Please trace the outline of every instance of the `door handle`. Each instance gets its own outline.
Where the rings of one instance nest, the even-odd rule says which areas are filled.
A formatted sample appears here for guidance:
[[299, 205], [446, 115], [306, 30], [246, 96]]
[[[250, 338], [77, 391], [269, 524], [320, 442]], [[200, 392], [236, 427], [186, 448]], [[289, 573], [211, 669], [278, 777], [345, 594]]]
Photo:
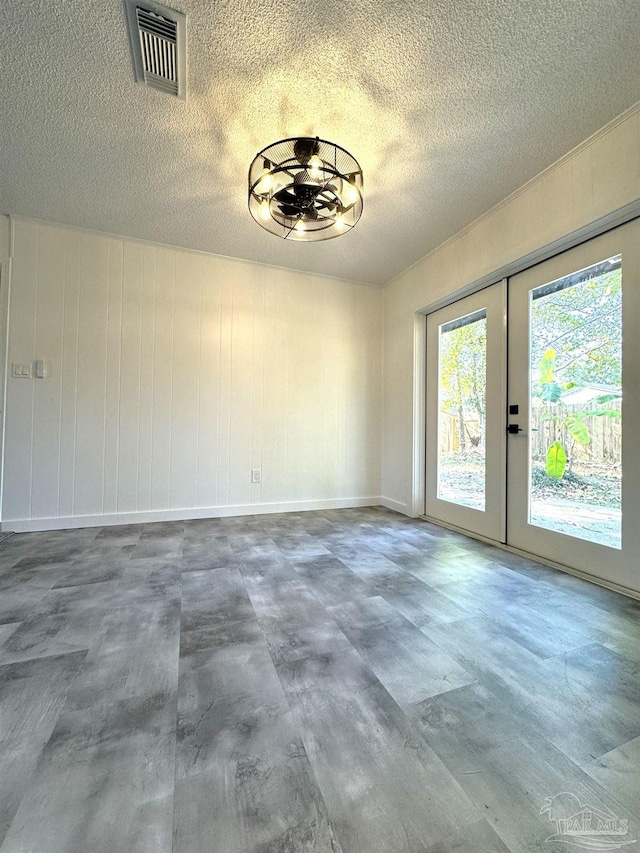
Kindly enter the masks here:
[[523, 431], [522, 428], [520, 428], [518, 424], [509, 424], [507, 427], [507, 432], [510, 434], [516, 434]]

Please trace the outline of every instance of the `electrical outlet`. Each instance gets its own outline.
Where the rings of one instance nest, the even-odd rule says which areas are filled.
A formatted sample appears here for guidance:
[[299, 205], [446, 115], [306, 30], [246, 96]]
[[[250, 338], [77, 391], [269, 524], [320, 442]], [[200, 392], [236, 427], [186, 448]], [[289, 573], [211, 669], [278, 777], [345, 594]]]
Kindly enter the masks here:
[[251, 484], [257, 484], [261, 483], [261, 469], [251, 469]]
[[12, 369], [11, 374], [12, 378], [21, 379], [32, 379], [32, 363], [12, 363]]

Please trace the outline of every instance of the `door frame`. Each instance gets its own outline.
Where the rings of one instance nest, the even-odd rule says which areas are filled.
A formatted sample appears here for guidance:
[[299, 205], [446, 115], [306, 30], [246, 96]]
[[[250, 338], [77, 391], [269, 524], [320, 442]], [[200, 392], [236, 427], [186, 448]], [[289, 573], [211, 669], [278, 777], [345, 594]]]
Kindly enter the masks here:
[[434, 312], [498, 282], [513, 276], [630, 221], [640, 217], [640, 198], [533, 251], [521, 256], [451, 292], [428, 303], [413, 313], [413, 368], [411, 454], [412, 452], [410, 491], [410, 502], [406, 513], [413, 518], [424, 514], [425, 500], [425, 456], [426, 426], [423, 415], [426, 397], [426, 315]]
[[[468, 529], [503, 544], [506, 540], [506, 478], [499, 473], [506, 469], [507, 458], [506, 421], [507, 389], [507, 279], [503, 280], [427, 315], [427, 353], [425, 365], [431, 357], [435, 362], [435, 369], [430, 378], [427, 367], [426, 406], [437, 404], [439, 393], [439, 325], [480, 311], [486, 310], [486, 359], [486, 396], [494, 398], [487, 405], [485, 445], [485, 494], [486, 506], [483, 511], [437, 498], [437, 483], [427, 482], [425, 473], [425, 493], [426, 517], [440, 524], [444, 520], [462, 529]], [[440, 423], [438, 410], [429, 417], [425, 410], [426, 429], [425, 436], [426, 466], [435, 462], [437, 468]], [[438, 325], [435, 329], [430, 322], [432, 318]]]
[[[631, 202], [557, 239], [511, 261], [490, 273], [485, 274], [456, 290], [428, 303], [413, 313], [413, 375], [411, 452], [412, 456], [410, 490], [411, 500], [406, 513], [412, 517], [424, 517], [426, 482], [426, 420], [420, 413], [425, 411], [426, 399], [426, 316], [469, 295], [477, 292], [505, 278], [509, 278], [553, 257], [640, 217], [640, 198]], [[640, 593], [611, 581], [582, 572], [502, 543], [492, 543], [503, 550], [534, 558], [536, 561], [640, 599]], [[459, 531], [486, 542], [484, 537], [464, 531]], [[443, 526], [458, 529], [453, 525], [436, 522]]]
[[[510, 546], [565, 564], [573, 564], [588, 576], [615, 583], [622, 588], [640, 590], [640, 583], [635, 571], [635, 554], [640, 553], [640, 529], [634, 521], [633, 507], [640, 507], [640, 479], [635, 448], [640, 444], [640, 367], [640, 339], [633, 333], [640, 321], [640, 218], [597, 237], [522, 273], [510, 281], [510, 299], [515, 309], [509, 321], [515, 332], [509, 350], [509, 403], [519, 403], [521, 411], [514, 419], [520, 419], [523, 426], [522, 433], [509, 436], [509, 457], [517, 461], [507, 468], [508, 512], [507, 536]], [[530, 467], [531, 463], [529, 427], [531, 399], [530, 393], [531, 369], [529, 350], [530, 340], [529, 316], [531, 291], [618, 254], [622, 254], [622, 321], [623, 325], [622, 362], [624, 437], [622, 447], [623, 470], [622, 481], [622, 531], [623, 545], [621, 550], [530, 523], [529, 518]]]

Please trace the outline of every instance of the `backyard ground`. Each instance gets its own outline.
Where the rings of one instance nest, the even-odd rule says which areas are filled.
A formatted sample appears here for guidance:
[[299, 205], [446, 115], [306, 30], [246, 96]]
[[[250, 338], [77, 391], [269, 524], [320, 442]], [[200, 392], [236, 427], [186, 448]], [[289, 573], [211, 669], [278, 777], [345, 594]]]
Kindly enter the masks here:
[[[548, 477], [541, 460], [532, 467], [531, 524], [616, 548], [621, 548], [621, 476], [619, 468], [604, 463], [576, 462], [572, 471], [559, 480]], [[478, 509], [484, 509], [484, 457], [480, 451], [458, 452], [441, 455], [440, 482], [439, 496], [443, 499]]]

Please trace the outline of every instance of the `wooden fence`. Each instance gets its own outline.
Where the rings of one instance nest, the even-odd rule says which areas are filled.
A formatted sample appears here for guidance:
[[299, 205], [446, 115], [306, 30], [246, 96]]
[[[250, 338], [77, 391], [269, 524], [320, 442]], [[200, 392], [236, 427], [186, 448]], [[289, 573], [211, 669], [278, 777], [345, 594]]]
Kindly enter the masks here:
[[[546, 404], [532, 408], [531, 421], [531, 438], [532, 458], [541, 462], [545, 460], [548, 448], [554, 441], [559, 440], [569, 453], [573, 452], [574, 460], [604, 463], [619, 464], [621, 459], [622, 423], [621, 417], [609, 416], [583, 416], [581, 419], [589, 432], [591, 441], [583, 446], [576, 442], [574, 447], [570, 429], [562, 422], [568, 417], [582, 415], [583, 412], [596, 410], [600, 408], [621, 413], [622, 400], [618, 399], [609, 402], [600, 407], [594, 402], [580, 405]], [[458, 416], [441, 413], [440, 425], [440, 450], [445, 453], [456, 452], [461, 449]], [[464, 417], [466, 450], [472, 450], [469, 435], [480, 436], [480, 426], [477, 416]]]
[[[441, 413], [440, 424], [440, 451], [444, 453], [455, 452], [461, 450], [459, 417], [456, 415], [452, 415]], [[472, 447], [471, 436], [481, 441], [481, 430], [479, 421], [476, 416], [464, 417], [465, 431], [465, 449], [469, 451]]]
[[[531, 438], [532, 458], [541, 461], [545, 459], [548, 448], [556, 440], [560, 441], [569, 453], [573, 452], [575, 460], [579, 460], [593, 462], [619, 464], [621, 458], [622, 418], [613, 416], [582, 416], [582, 412], [604, 409], [621, 413], [622, 400], [618, 399], [599, 406], [595, 402], [579, 405], [549, 404], [533, 408], [531, 421]], [[589, 432], [591, 440], [586, 444], [573, 443], [571, 432], [563, 421], [569, 416], [579, 416]]]

